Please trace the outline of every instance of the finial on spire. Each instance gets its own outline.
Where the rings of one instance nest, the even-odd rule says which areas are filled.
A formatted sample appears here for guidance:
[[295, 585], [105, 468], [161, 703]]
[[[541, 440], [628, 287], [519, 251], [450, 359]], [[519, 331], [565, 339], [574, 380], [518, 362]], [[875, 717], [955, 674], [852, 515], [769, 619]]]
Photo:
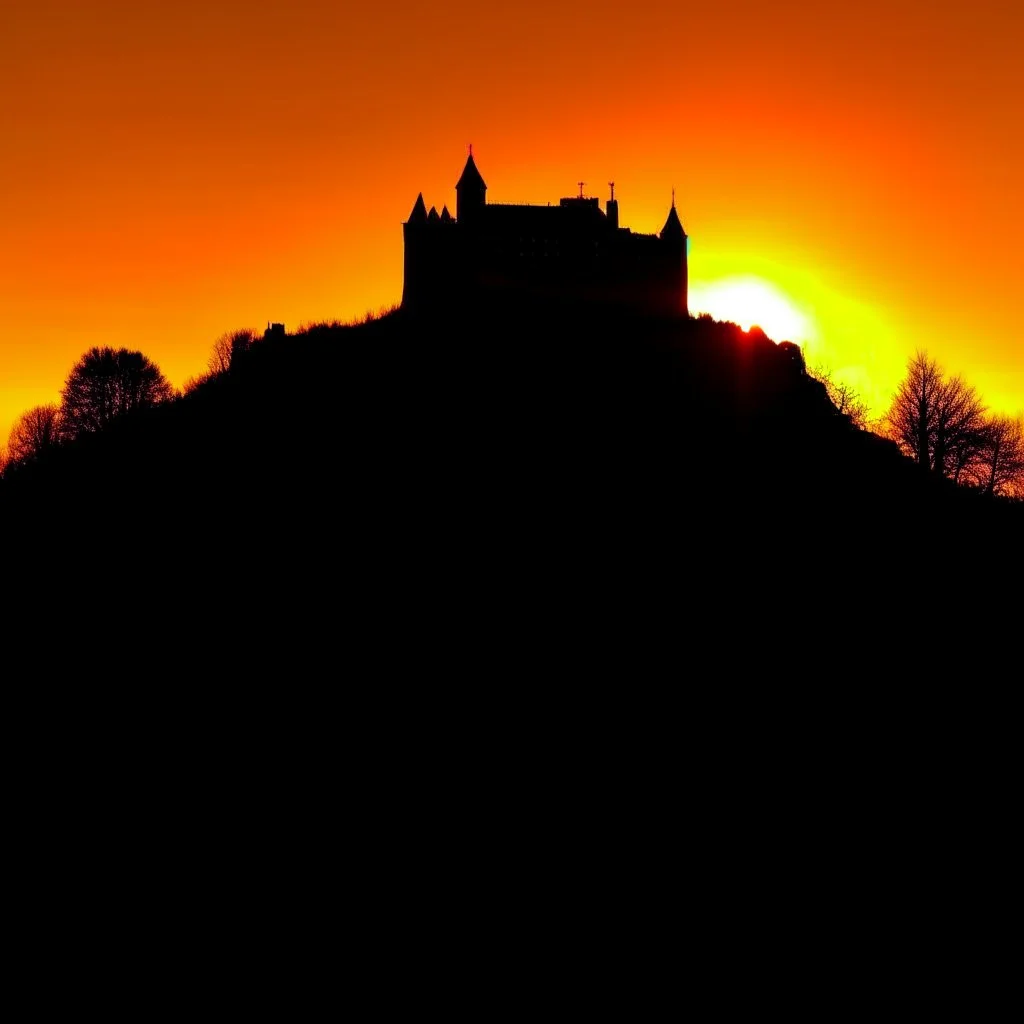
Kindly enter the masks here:
[[671, 204], [672, 208], [675, 208], [675, 188], [673, 185], [672, 190], [672, 200]]
[[468, 144], [468, 153], [469, 157], [472, 157], [472, 143]]
[[584, 197], [583, 190], [585, 183], [584, 181], [578, 181], [579, 191], [579, 198], [581, 199]]
[[614, 201], [615, 197], [614, 194], [615, 182], [610, 180], [609, 184], [611, 191], [611, 201]]

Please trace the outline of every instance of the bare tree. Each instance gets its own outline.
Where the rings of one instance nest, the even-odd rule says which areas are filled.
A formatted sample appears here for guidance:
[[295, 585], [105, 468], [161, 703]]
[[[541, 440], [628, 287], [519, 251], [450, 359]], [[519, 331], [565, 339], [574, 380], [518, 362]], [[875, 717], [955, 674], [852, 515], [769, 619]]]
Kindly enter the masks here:
[[223, 334], [214, 343], [208, 362], [208, 367], [211, 374], [216, 374], [226, 372], [231, 368], [233, 361], [242, 353], [246, 352], [257, 339], [257, 333], [251, 329], [241, 329]]
[[1014, 418], [998, 415], [989, 419], [984, 426], [978, 455], [973, 466], [973, 482], [989, 495], [1024, 496], [1024, 415]]
[[979, 456], [983, 440], [985, 406], [975, 390], [959, 376], [947, 379], [941, 367], [923, 351], [919, 351], [908, 361], [907, 374], [900, 385], [887, 415], [887, 424], [892, 437], [921, 464], [936, 474], [960, 481]]
[[924, 467], [931, 468], [931, 440], [937, 418], [938, 395], [941, 385], [942, 375], [937, 363], [927, 357], [926, 353], [918, 350], [908, 363], [906, 376], [900, 384], [887, 417], [890, 430], [894, 439]]
[[99, 431], [113, 418], [134, 410], [155, 405], [173, 397], [173, 389], [156, 365], [140, 352], [121, 349], [93, 347], [81, 358], [69, 374], [62, 391], [61, 421], [63, 433], [69, 437]]
[[828, 397], [839, 413], [848, 417], [852, 424], [862, 430], [868, 427], [870, 408], [862, 399], [859, 392], [847, 383], [835, 380], [831, 370], [821, 366], [816, 366], [807, 370], [810, 376], [824, 385]]
[[12, 461], [24, 461], [40, 456], [57, 445], [60, 440], [60, 410], [54, 403], [33, 408], [26, 412], [16, 421], [10, 433], [8, 444], [8, 458]]
[[960, 483], [965, 470], [969, 469], [978, 458], [984, 444], [984, 432], [986, 407], [973, 387], [967, 384], [959, 375], [944, 381], [940, 390], [933, 444], [932, 461], [935, 472]]

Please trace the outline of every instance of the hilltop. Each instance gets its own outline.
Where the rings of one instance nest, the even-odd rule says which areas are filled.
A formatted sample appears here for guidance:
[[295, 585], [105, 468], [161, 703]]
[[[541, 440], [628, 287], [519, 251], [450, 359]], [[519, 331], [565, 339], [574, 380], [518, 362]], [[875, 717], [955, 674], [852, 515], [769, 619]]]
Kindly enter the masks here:
[[280, 571], [297, 587], [361, 580], [375, 590], [387, 580], [451, 579], [468, 572], [484, 590], [506, 573], [563, 571], [616, 575], [639, 567], [727, 589], [729, 579], [780, 572], [819, 573], [825, 590], [838, 562], [867, 589], [913, 537], [967, 545], [977, 529], [989, 539], [1020, 527], [1019, 510], [987, 503], [923, 474], [889, 442], [854, 427], [806, 372], [798, 349], [730, 324], [569, 306], [481, 306], [418, 316], [399, 310], [356, 326], [326, 325], [256, 343], [230, 367], [175, 401], [123, 420], [4, 480], [0, 496], [5, 518], [32, 530], [49, 530], [50, 545], [73, 550], [91, 536], [129, 559], [151, 547], [159, 562], [204, 577], [216, 572], [265, 584]]

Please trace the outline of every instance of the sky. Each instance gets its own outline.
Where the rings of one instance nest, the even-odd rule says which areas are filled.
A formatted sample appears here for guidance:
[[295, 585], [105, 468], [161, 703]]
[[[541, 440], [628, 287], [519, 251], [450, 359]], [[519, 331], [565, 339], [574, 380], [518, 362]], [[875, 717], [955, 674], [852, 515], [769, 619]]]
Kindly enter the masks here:
[[[579, 191], [605, 198], [614, 179], [622, 224], [642, 233], [660, 230], [674, 194], [690, 243], [691, 309], [742, 322], [745, 302], [804, 345], [807, 360], [859, 388], [876, 416], [883, 412], [910, 355], [919, 347], [968, 380], [996, 412], [1024, 411], [1024, 202], [1024, 60], [1024, 5], [1019, 0], [811, 2], [732, 0], [710, 2], [518, 0], [515, 5], [335, 0], [0, 0], [0, 363], [0, 445], [21, 412], [54, 401], [75, 361], [93, 344], [140, 349], [178, 386], [203, 371], [215, 338], [237, 328], [355, 318], [400, 302], [402, 284], [402, 225], [421, 190], [428, 205], [453, 204], [469, 143], [493, 201], [545, 203]], [[791, 314], [772, 321], [772, 302]]]

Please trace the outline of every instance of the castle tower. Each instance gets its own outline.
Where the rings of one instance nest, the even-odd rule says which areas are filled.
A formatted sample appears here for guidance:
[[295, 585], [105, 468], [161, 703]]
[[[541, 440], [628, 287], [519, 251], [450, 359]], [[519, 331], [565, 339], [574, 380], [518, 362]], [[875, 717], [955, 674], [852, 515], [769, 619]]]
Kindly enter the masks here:
[[673, 311], [681, 311], [683, 316], [688, 316], [688, 267], [687, 236], [676, 211], [674, 191], [673, 191], [672, 204], [665, 224], [659, 236], [665, 248], [666, 272], [665, 283]]
[[626, 306], [672, 317], [688, 316], [688, 239], [676, 209], [674, 189], [665, 225], [657, 235], [635, 233], [621, 226], [614, 182], [604, 212], [597, 197], [580, 195], [562, 199], [555, 205], [487, 204], [485, 183], [470, 150], [457, 185], [457, 220], [447, 208], [427, 207], [420, 193], [403, 227], [405, 269], [402, 308], [443, 311], [481, 300], [594, 304]]
[[456, 220], [463, 224], [472, 223], [474, 216], [486, 204], [486, 193], [487, 187], [475, 163], [471, 149], [468, 159], [459, 181], [456, 185], [457, 199]]
[[427, 284], [425, 280], [424, 267], [429, 264], [430, 254], [425, 232], [428, 225], [428, 216], [422, 194], [419, 193], [407, 222], [403, 226], [404, 248], [404, 281], [402, 305], [408, 307], [421, 303]]

